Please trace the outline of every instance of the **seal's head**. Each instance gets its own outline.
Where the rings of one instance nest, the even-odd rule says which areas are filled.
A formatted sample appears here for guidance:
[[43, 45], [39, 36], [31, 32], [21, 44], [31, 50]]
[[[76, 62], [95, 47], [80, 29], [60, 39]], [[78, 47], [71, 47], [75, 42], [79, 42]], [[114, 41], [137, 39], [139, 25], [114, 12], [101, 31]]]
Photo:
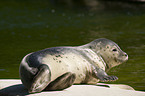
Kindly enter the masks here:
[[120, 49], [120, 48], [116, 43], [112, 41], [107, 39], [101, 38], [102, 39], [97, 39], [92, 42], [91, 43], [92, 46], [93, 44], [92, 49], [93, 50], [102, 57], [107, 65], [106, 65], [110, 70], [110, 68], [118, 65], [128, 60], [128, 55]]

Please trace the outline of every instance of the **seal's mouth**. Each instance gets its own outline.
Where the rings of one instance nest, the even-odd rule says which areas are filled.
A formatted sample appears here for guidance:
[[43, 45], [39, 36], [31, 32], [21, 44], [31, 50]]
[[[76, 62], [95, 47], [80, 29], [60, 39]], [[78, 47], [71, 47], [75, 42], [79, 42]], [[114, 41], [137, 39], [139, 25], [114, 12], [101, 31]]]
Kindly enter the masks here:
[[128, 60], [128, 56], [124, 58], [115, 58], [115, 62], [122, 63], [127, 61]]

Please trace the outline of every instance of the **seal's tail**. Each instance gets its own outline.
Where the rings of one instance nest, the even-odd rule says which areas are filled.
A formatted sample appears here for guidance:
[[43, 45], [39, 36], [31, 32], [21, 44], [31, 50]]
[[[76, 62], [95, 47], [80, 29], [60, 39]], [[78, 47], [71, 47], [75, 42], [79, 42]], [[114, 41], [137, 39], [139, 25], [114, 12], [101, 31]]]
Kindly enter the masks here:
[[51, 78], [51, 74], [50, 70], [48, 66], [44, 64], [43, 64], [39, 66], [38, 69], [39, 70], [35, 77], [33, 78], [31, 87], [30, 88], [29, 90], [28, 88], [29, 93], [41, 92], [41, 91], [45, 89], [50, 82]]
[[46, 64], [43, 64], [39, 62], [38, 62], [37, 58], [38, 60], [37, 56], [34, 56], [31, 52], [30, 54], [26, 55], [21, 62], [19, 70], [20, 77], [22, 82], [24, 86], [28, 89], [29, 93], [33, 93], [42, 91], [50, 82], [51, 76], [51, 72], [49, 68]]

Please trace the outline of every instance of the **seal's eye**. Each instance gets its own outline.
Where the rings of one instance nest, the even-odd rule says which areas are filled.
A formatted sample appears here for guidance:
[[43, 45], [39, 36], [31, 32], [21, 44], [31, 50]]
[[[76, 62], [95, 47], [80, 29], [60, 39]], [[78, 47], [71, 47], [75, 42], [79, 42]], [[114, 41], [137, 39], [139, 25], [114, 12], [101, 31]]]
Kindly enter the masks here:
[[118, 50], [116, 49], [111, 50], [115, 52]]

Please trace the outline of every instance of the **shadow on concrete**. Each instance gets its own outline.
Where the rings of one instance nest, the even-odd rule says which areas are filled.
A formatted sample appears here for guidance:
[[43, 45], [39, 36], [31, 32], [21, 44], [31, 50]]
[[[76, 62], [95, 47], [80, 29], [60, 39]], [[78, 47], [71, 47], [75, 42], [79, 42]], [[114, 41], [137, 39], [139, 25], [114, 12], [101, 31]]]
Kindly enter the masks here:
[[29, 94], [26, 88], [21, 84], [17, 84], [17, 85], [10, 86], [2, 89], [0, 91], [0, 96], [22, 96], [29, 95]]

